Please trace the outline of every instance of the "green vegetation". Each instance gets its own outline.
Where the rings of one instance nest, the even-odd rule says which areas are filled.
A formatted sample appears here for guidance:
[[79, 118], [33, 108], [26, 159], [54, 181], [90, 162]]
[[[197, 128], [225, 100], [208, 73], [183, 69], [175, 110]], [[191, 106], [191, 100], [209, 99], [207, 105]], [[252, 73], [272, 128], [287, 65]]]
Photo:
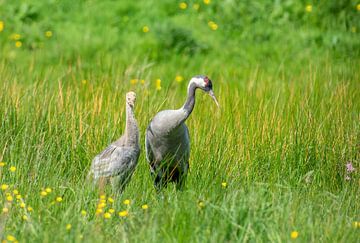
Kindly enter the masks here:
[[[117, 242], [121, 241], [152, 242], [285, 242], [294, 240], [301, 242], [355, 242], [360, 236], [359, 194], [360, 176], [360, 70], [360, 4], [355, 1], [251, 1], [194, 1], [179, 2], [173, 1], [99, 1], [0, 1], [0, 162], [0, 210], [0, 239], [5, 239], [11, 235], [21, 242]], [[155, 193], [143, 149], [135, 175], [122, 196], [116, 197], [108, 190], [107, 195], [113, 197], [114, 203], [107, 201], [104, 210], [96, 216], [99, 194], [86, 179], [92, 158], [124, 131], [125, 93], [131, 89], [138, 94], [136, 114], [140, 127], [142, 145], [146, 125], [159, 110], [180, 107], [185, 100], [187, 81], [196, 74], [207, 74], [212, 80], [222, 109], [217, 109], [211, 98], [198, 90], [196, 106], [188, 122], [192, 142], [190, 168], [185, 190], [179, 192], [171, 185], [160, 196]], [[350, 163], [356, 169], [351, 172], [345, 165]], [[15, 189], [19, 191], [22, 199], [17, 199]], [[123, 204], [129, 198], [130, 204]]]

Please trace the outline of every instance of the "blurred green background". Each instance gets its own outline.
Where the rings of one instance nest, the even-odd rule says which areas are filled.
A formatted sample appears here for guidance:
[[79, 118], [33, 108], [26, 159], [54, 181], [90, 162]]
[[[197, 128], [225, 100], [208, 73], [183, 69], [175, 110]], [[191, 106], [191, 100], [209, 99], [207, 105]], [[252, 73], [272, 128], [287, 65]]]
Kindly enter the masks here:
[[208, 65], [210, 73], [214, 68], [224, 72], [239, 72], [261, 64], [263, 69], [274, 71], [285, 64], [293, 72], [300, 71], [310, 59], [316, 62], [330, 56], [336, 61], [345, 62], [359, 58], [360, 50], [359, 32], [360, 28], [360, 12], [357, 1], [350, 0], [306, 1], [287, 0], [283, 1], [238, 1], [234, 0], [214, 1], [173, 1], [169, 0], [157, 1], [73, 1], [69, 0], [29, 1], [2, 1], [0, 3], [0, 19], [3, 23], [3, 28], [0, 34], [1, 60], [17, 66], [26, 65], [31, 59], [36, 60], [36, 65], [47, 65], [51, 63], [62, 63], [66, 65], [82, 60], [84, 70], [94, 62], [109, 59], [117, 64], [139, 63], [146, 64], [156, 63], [158, 65], [174, 62], [177, 68], [196, 66], [199, 62]]

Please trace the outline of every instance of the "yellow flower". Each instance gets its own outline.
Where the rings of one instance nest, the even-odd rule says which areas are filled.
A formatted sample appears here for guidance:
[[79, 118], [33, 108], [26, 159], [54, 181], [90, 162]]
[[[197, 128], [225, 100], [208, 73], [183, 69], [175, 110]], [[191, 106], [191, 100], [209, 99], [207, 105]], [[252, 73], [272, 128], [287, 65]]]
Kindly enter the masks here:
[[16, 241], [16, 238], [15, 237], [11, 235], [7, 235], [6, 239], [11, 242], [12, 242]]
[[99, 205], [101, 202], [102, 204], [106, 204], [106, 199], [100, 199], [99, 201]]
[[133, 85], [137, 84], [138, 80], [139, 79], [132, 79], [131, 78], [130, 83]]
[[299, 233], [296, 231], [292, 231], [290, 235], [292, 239], [296, 239], [298, 237]]
[[[16, 171], [16, 167], [14, 166], [12, 166], [9, 168], [10, 172], [15, 172]], [[20, 47], [21, 46], [21, 42], [20, 41], [20, 46], [15, 45], [17, 46], [15, 47]]]
[[0, 32], [2, 32], [4, 28], [4, 22], [2, 21], [0, 21]]
[[99, 203], [97, 207], [100, 209], [106, 207], [106, 203]]
[[56, 198], [57, 203], [58, 202], [61, 202], [63, 200], [62, 197], [61, 198], [60, 196]]
[[48, 38], [51, 38], [53, 34], [52, 35], [52, 31], [49, 31], [49, 30], [45, 32], [45, 36]]
[[9, 186], [6, 184], [2, 184], [1, 186], [1, 190], [5, 191], [6, 190], [7, 190]]
[[104, 199], [105, 200], [106, 199], [106, 195], [100, 195], [100, 199]]
[[34, 211], [33, 210], [33, 208], [29, 206], [28, 205], [27, 210], [30, 212]]
[[156, 79], [156, 90], [159, 90], [157, 91], [161, 90], [161, 79]]
[[19, 193], [17, 196], [16, 194], [16, 199], [20, 200], [21, 199], [21, 195]]
[[81, 213], [82, 216], [86, 216], [87, 214], [88, 213], [84, 210], [82, 210]]
[[208, 5], [209, 3], [210, 5], [211, 0], [203, 0], [204, 4]]
[[312, 6], [313, 5], [310, 4], [306, 5], [305, 9], [307, 13], [308, 12], [312, 12]]
[[108, 213], [104, 213], [104, 218], [107, 219], [111, 218], [111, 214], [107, 212]]
[[200, 5], [198, 4], [194, 4], [193, 7], [194, 10], [198, 11], [200, 7]]
[[12, 202], [13, 201], [13, 197], [10, 195], [9, 194], [6, 198], [7, 201]]
[[17, 33], [12, 34], [10, 37], [12, 40], [20, 40], [21, 39], [21, 35]]
[[110, 203], [114, 203], [114, 199], [110, 197], [108, 197], [108, 202]]
[[110, 210], [109, 208], [109, 213], [111, 213], [111, 214], [115, 212], [115, 211], [112, 207]]
[[95, 214], [98, 215], [102, 213], [104, 211], [100, 208], [97, 208]]
[[14, 195], [18, 195], [19, 193], [19, 191], [15, 189], [14, 191], [13, 189], [13, 193]]
[[47, 196], [47, 192], [45, 191], [41, 191], [40, 195], [44, 197]]
[[5, 207], [2, 209], [3, 214], [4, 213], [8, 213], [9, 209]]
[[226, 182], [222, 182], [221, 184], [223, 188], [226, 188], [227, 187], [227, 183]]
[[145, 84], [145, 80], [143, 79], [142, 78], [140, 82], [142, 85]]
[[353, 33], [356, 33], [356, 29], [357, 30], [355, 26], [354, 25], [351, 29], [352, 34]]
[[128, 216], [128, 211], [124, 210], [125, 211], [122, 211], [118, 213], [120, 217], [124, 217]]
[[67, 224], [66, 226], [66, 230], [71, 230], [72, 226], [71, 224]]
[[205, 203], [203, 201], [199, 201], [198, 205], [200, 208], [204, 208], [205, 207]]
[[5, 162], [0, 162], [0, 167], [3, 167], [7, 164]]
[[208, 24], [209, 27], [213, 30], [217, 30], [218, 29], [218, 25], [214, 22], [213, 21], [209, 21]]
[[47, 188], [44, 190], [48, 193], [51, 193], [52, 191], [52, 189], [51, 188]]
[[23, 203], [20, 203], [19, 207], [20, 205], [20, 208], [25, 208], [26, 204], [25, 206], [25, 203], [21, 202]]
[[181, 82], [183, 81], [183, 77], [180, 75], [176, 75], [175, 80], [180, 83]]
[[360, 226], [359, 223], [360, 222], [354, 221], [353, 223], [353, 227], [356, 228], [359, 226]]
[[360, 3], [359, 4], [358, 3], [356, 7], [358, 12], [359, 10], [360, 12]]
[[23, 215], [22, 219], [25, 221], [29, 220], [27, 219], [29, 218], [25, 215]]
[[83, 79], [82, 82], [83, 85], [86, 85], [87, 81], [86, 79]]
[[144, 33], [148, 33], [150, 31], [149, 27], [145, 25], [146, 26], [143, 26], [142, 30]]
[[131, 200], [127, 199], [123, 201], [123, 204], [128, 205], [130, 204], [130, 201]]
[[[22, 46], [22, 42], [21, 41], [17, 41], [16, 40], [15, 45], [16, 48], [20, 48]], [[17, 169], [14, 167], [12, 168], [15, 168], [14, 171], [11, 172], [13, 172]]]
[[185, 9], [187, 8], [187, 4], [185, 2], [181, 2], [179, 5], [179, 8], [184, 10]]

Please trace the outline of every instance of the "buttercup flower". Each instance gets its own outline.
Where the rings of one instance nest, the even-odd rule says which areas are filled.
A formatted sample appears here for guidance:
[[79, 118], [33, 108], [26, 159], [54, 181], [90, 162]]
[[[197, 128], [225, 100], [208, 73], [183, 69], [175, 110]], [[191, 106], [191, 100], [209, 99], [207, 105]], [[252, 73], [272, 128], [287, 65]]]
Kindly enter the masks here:
[[123, 211], [119, 212], [119, 216], [121, 217], [125, 217], [128, 216], [128, 211], [124, 210], [126, 211]]
[[122, 202], [126, 205], [129, 205], [130, 204], [130, 200], [128, 199], [127, 199]]
[[179, 8], [183, 10], [187, 8], [187, 4], [185, 2], [181, 2], [179, 5]]
[[310, 4], [306, 5], [305, 9], [307, 13], [308, 12], [312, 12], [312, 6], [313, 5]]
[[6, 239], [11, 242], [15, 242], [16, 240], [16, 238], [15, 237], [11, 235], [7, 235]]
[[156, 79], [156, 90], [159, 90], [157, 91], [161, 90], [161, 79]]
[[175, 80], [180, 83], [181, 82], [182, 82], [184, 78], [180, 75], [176, 75]]
[[142, 209], [145, 210], [149, 209], [148, 208], [148, 206], [149, 205], [146, 204], [142, 205]]
[[143, 26], [142, 30], [144, 33], [148, 33], [150, 31], [149, 27], [145, 25], [146, 26]]
[[49, 30], [45, 32], [45, 36], [48, 38], [51, 38], [53, 34], [52, 35], [52, 31], [49, 31]]
[[6, 184], [2, 184], [1, 186], [1, 190], [5, 191], [6, 190], [7, 190], [9, 186]]
[[292, 231], [290, 235], [290, 236], [292, 239], [296, 239], [298, 237], [299, 233], [296, 231]]
[[[12, 166], [9, 168], [10, 172], [15, 172], [16, 171], [16, 167], [14, 166]], [[21, 46], [21, 45], [20, 44], [20, 46]]]
[[[20, 48], [22, 46], [22, 42], [20, 41], [16, 41], [15, 43], [15, 47]], [[12, 168], [14, 168], [13, 171], [11, 170], [13, 172], [17, 169], [14, 167]]]

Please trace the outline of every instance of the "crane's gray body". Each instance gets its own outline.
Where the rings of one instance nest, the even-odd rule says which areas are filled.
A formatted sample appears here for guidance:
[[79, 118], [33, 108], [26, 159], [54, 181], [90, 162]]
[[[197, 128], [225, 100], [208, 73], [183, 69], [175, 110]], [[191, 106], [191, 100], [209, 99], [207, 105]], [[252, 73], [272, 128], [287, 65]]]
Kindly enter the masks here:
[[181, 109], [177, 110], [167, 110], [159, 112], [151, 121], [146, 131], [145, 145], [147, 161], [149, 161], [152, 173], [155, 177], [155, 183], [157, 187], [170, 181], [178, 182], [181, 186], [183, 177], [187, 174], [189, 166], [190, 148], [190, 140], [188, 128], [184, 122], [178, 123], [179, 119], [187, 114]]
[[[139, 131], [132, 106], [127, 103], [126, 106], [126, 121], [125, 134], [116, 141], [111, 144], [93, 159], [90, 171], [90, 173], [93, 177], [95, 183], [101, 178], [109, 178], [115, 191], [122, 192], [125, 187], [129, 182], [138, 162], [140, 152], [139, 139]], [[130, 91], [130, 98], [132, 94], [136, 94]]]

